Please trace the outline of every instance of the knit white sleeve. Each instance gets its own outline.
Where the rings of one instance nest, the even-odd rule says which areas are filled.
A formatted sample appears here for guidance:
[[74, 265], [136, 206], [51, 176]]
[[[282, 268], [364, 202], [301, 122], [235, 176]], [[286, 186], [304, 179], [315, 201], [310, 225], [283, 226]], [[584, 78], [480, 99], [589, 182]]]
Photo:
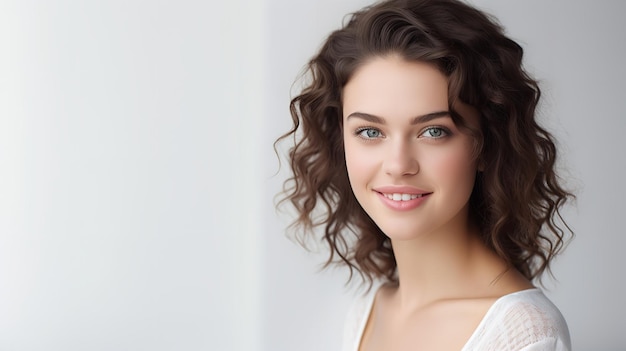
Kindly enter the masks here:
[[527, 346], [519, 351], [569, 351], [570, 349], [568, 345], [565, 345], [564, 341], [558, 338], [553, 337], [547, 338]]
[[486, 350], [501, 351], [567, 351], [571, 350], [570, 336], [566, 322], [560, 312], [544, 294], [538, 289], [531, 289], [507, 295], [497, 300], [487, 313], [470, 339], [462, 351]]

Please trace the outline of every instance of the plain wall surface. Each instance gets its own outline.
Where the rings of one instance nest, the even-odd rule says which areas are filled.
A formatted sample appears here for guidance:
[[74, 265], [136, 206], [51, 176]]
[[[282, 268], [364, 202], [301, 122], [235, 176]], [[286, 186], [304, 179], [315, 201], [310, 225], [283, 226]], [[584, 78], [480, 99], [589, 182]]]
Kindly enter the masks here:
[[[146, 1], [0, 0], [0, 351], [147, 350], [339, 350], [345, 314], [356, 291], [343, 287], [348, 273], [342, 270], [318, 271], [325, 251], [308, 253], [286, 237], [285, 228], [291, 218], [274, 210], [274, 198], [287, 174], [284, 164], [280, 173], [271, 143], [291, 126], [288, 101], [298, 90], [293, 82], [329, 32], [339, 27], [345, 15], [371, 2], [363, 0], [258, 0], [150, 2]], [[548, 293], [568, 320], [575, 350], [625, 350], [626, 309], [622, 254], [626, 242], [622, 222], [626, 192], [625, 137], [626, 26], [620, 17], [626, 10], [624, 1], [472, 0], [474, 4], [498, 16], [510, 35], [526, 48], [527, 68], [540, 79], [544, 93], [541, 120], [559, 139], [565, 178], [578, 195], [578, 202], [563, 213], [578, 236], [553, 266], [558, 282], [547, 281]]]
[[26, 1], [0, 1], [0, 351], [122, 350], [253, 350], [258, 348], [259, 262], [260, 183], [257, 174], [261, 162], [256, 155], [262, 130], [263, 88], [263, 2], [239, 0], [218, 3], [195, 1]]

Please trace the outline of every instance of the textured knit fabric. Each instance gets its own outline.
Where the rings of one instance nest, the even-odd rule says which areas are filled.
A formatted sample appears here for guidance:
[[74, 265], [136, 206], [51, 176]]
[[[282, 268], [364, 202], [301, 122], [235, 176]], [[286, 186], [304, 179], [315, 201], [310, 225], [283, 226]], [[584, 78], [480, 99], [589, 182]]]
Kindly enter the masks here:
[[[566, 322], [558, 309], [539, 289], [529, 289], [506, 295], [498, 299], [490, 308], [466, 344], [460, 351], [571, 351], [571, 346], [569, 332]], [[373, 290], [355, 303], [349, 313], [345, 327], [343, 351], [357, 351], [371, 310], [377, 288]]]

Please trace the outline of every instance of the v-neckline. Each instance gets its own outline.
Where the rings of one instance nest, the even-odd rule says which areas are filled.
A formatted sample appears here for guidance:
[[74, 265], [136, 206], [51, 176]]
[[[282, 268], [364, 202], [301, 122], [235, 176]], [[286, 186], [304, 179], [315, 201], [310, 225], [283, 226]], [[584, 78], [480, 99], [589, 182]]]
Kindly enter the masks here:
[[[488, 319], [494, 312], [500, 304], [502, 304], [504, 300], [520, 293], [527, 293], [540, 291], [539, 288], [534, 287], [513, 292], [502, 296], [495, 300], [493, 304], [489, 308], [462, 348], [459, 351], [469, 351], [465, 348], [472, 343]], [[358, 334], [358, 339], [356, 343], [356, 351], [360, 351], [365, 329], [371, 317], [376, 297], [382, 286], [381, 284], [372, 293], [367, 302], [367, 306], [359, 325]]]

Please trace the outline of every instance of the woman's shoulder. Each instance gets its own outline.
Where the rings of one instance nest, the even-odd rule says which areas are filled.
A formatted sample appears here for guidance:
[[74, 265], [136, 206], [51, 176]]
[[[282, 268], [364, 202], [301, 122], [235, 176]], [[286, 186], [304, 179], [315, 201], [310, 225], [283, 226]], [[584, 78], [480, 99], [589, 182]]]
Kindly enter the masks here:
[[540, 289], [534, 288], [511, 293], [501, 297], [491, 307], [468, 343], [466, 350], [501, 349], [540, 350], [571, 350], [569, 331], [566, 322], [558, 308], [550, 301]]
[[508, 294], [498, 299], [494, 305], [494, 317], [500, 320], [506, 325], [513, 327], [522, 326], [527, 327], [532, 326], [536, 329], [544, 330], [549, 333], [555, 333], [560, 331], [559, 327], [567, 328], [566, 322], [560, 311], [539, 288], [533, 288]]
[[355, 297], [348, 311], [344, 325], [343, 348], [342, 350], [357, 350], [364, 330], [369, 318], [374, 301], [376, 296], [380, 291], [385, 289], [385, 285], [380, 282], [375, 282], [369, 289], [356, 293]]

